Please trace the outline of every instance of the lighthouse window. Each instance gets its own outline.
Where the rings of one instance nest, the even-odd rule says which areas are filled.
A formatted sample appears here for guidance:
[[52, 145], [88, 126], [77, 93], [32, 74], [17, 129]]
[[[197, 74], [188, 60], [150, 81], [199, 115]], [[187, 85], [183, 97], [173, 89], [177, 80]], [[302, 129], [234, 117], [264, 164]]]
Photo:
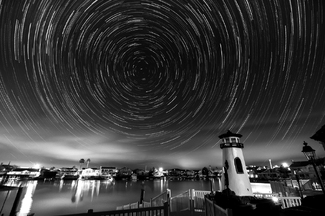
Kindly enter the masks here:
[[242, 164], [240, 158], [236, 157], [234, 160], [234, 162], [237, 173], [244, 173]]

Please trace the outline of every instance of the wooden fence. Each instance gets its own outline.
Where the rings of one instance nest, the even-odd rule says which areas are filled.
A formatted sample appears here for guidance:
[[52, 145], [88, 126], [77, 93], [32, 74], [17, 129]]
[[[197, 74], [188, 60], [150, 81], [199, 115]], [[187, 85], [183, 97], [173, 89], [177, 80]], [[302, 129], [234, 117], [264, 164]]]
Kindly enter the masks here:
[[93, 210], [88, 210], [88, 212], [86, 213], [73, 214], [65, 215], [60, 215], [63, 216], [169, 216], [169, 209], [168, 204], [166, 201], [163, 206], [152, 207], [140, 208], [131, 209], [117, 210], [101, 212], [93, 212]]
[[190, 210], [190, 191], [188, 190], [176, 196], [170, 198], [170, 211], [173, 212], [178, 212], [183, 211]]
[[151, 204], [152, 207], [157, 206], [162, 206], [165, 202], [169, 202], [171, 195], [171, 191], [172, 190], [168, 189], [166, 191], [158, 195], [150, 200]]
[[223, 208], [219, 206], [214, 203], [210, 199], [206, 198], [205, 199], [205, 204], [206, 216], [232, 216], [232, 210], [230, 209], [223, 209]]
[[[165, 192], [153, 198], [148, 202], [141, 203], [137, 202], [117, 207], [117, 210], [113, 211], [101, 212], [95, 212], [91, 211], [87, 213], [67, 215], [65, 216], [78, 216], [76, 215], [85, 216], [93, 215], [110, 216], [167, 216], [171, 212], [177, 212], [188, 211], [192, 212], [197, 211], [205, 211], [207, 216], [232, 216], [233, 214], [232, 209], [224, 209], [217, 205], [212, 201], [205, 197], [205, 195], [211, 193], [210, 191], [203, 191], [192, 189], [186, 191], [176, 196], [171, 197], [171, 192], [168, 188]], [[282, 204], [282, 208], [287, 208], [301, 205], [301, 197], [277, 197]], [[255, 196], [263, 198], [271, 198], [277, 196], [276, 194], [254, 194]]]
[[210, 191], [193, 190], [192, 191], [192, 197], [194, 209], [194, 211], [204, 211], [205, 207], [205, 195], [209, 194], [212, 192]]
[[160, 194], [153, 198], [151, 198], [149, 202], [145, 201], [141, 202], [143, 203], [137, 202], [128, 204], [121, 206], [116, 207], [116, 210], [120, 210], [133, 209], [140, 208], [153, 207], [164, 206], [165, 201], [166, 202], [169, 202], [171, 194], [171, 190], [169, 189], [166, 190], [166, 191]]
[[188, 210], [193, 211], [197, 211], [201, 212], [204, 211], [205, 207], [204, 198], [205, 195], [210, 193], [210, 191], [204, 191], [192, 189], [190, 189], [176, 196], [170, 198], [170, 211], [173, 212], [179, 212]]

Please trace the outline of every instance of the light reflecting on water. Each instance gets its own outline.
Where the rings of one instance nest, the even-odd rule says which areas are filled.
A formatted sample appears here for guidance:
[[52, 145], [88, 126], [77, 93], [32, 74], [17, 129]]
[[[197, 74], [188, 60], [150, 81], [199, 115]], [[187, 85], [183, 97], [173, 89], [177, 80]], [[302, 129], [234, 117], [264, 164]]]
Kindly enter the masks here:
[[19, 214], [18, 212], [17, 216], [23, 216], [28, 214], [29, 213], [30, 213], [33, 201], [33, 197], [38, 181], [28, 181], [26, 185], [26, 191], [21, 201], [20, 205]]
[[[212, 184], [214, 190], [218, 190], [218, 182], [212, 182], [203, 180], [191, 181], [167, 181], [158, 179], [151, 181], [115, 181], [111, 182], [107, 180], [72, 180], [44, 181], [9, 182], [9, 185], [14, 186], [23, 185], [24, 189], [20, 199], [20, 204], [17, 209], [19, 216], [23, 216], [33, 212], [36, 216], [81, 213], [87, 212], [88, 209], [94, 209], [94, 211], [102, 211], [115, 210], [117, 206], [136, 202], [140, 200], [141, 189], [144, 188], [145, 192], [144, 200], [148, 201], [166, 190], [167, 188], [171, 189], [172, 196], [177, 195], [189, 189], [204, 190], [210, 190]], [[0, 191], [0, 206], [6, 201], [2, 212], [5, 216], [9, 215], [13, 203], [17, 193], [17, 189], [8, 193], [5, 191]]]

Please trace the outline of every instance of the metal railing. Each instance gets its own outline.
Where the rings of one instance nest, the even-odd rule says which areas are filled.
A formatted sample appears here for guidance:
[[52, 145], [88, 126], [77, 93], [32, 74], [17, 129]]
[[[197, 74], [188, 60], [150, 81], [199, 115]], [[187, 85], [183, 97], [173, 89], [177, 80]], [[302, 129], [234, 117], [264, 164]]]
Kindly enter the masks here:
[[301, 206], [301, 197], [278, 197], [279, 200], [282, 204], [282, 209], [293, 207]]

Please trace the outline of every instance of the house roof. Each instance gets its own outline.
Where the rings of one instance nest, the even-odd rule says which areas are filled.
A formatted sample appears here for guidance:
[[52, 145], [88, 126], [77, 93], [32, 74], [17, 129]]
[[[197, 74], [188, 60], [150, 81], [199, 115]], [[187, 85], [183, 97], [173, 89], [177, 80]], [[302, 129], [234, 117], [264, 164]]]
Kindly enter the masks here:
[[310, 138], [317, 141], [323, 141], [324, 143], [325, 139], [325, 125], [324, 125], [320, 128], [322, 129], [320, 129], [312, 136]]
[[105, 169], [117, 169], [117, 167], [107, 166], [108, 167], [103, 166], [100, 168]]
[[[291, 163], [290, 168], [299, 167], [301, 167], [306, 166], [310, 164], [310, 162], [306, 160], [307, 161], [296, 161], [292, 162], [292, 165]], [[315, 164], [317, 165], [321, 165], [325, 163], [325, 158], [319, 158], [315, 160]]]
[[294, 161], [290, 166], [290, 168], [301, 167], [303, 167], [308, 165], [311, 163], [308, 161]]
[[39, 171], [39, 169], [33, 168], [15, 168], [17, 169], [13, 169], [13, 171], [26, 171], [24, 170], [31, 171]]

